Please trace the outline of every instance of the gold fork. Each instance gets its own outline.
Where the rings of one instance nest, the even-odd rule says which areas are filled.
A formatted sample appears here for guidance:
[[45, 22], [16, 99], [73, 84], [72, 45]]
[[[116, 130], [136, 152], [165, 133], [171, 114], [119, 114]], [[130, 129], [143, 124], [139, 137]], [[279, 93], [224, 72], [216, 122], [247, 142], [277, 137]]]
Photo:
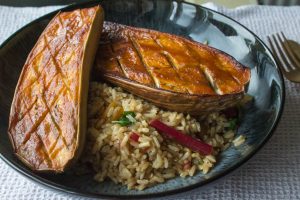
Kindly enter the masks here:
[[283, 32], [281, 32], [269, 36], [267, 37], [273, 52], [281, 70], [287, 79], [288, 79], [293, 82], [300, 82], [300, 45], [290, 40], [287, 40]]

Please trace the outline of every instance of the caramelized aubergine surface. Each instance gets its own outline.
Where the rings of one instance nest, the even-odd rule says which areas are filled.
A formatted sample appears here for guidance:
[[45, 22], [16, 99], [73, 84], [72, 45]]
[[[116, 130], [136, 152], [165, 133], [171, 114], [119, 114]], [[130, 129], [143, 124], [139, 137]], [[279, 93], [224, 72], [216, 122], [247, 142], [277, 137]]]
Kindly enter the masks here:
[[245, 87], [250, 79], [250, 69], [243, 66], [230, 56], [223, 52], [208, 46], [177, 36], [152, 30], [132, 27], [109, 22], [105, 22], [96, 59], [96, 72], [100, 78], [118, 86], [122, 87], [132, 93], [150, 101], [159, 106], [167, 109], [194, 114], [198, 114], [214, 110], [221, 110], [236, 104], [244, 95]]
[[103, 22], [103, 12], [100, 6], [95, 7], [80, 9], [68, 12], [60, 12], [52, 19], [41, 35], [28, 57], [21, 73], [15, 92], [10, 115], [8, 132], [16, 155], [27, 165], [33, 170], [62, 172], [68, 166], [76, 160], [80, 153], [84, 143], [86, 124], [86, 108], [89, 72], [93, 62], [99, 40]]

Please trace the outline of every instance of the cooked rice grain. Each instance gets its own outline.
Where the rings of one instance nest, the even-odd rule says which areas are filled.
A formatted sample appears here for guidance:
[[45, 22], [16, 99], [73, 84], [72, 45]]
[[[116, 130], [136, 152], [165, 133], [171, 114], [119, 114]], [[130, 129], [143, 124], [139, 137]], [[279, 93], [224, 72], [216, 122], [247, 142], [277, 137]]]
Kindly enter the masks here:
[[[161, 110], [155, 106], [141, 99], [122, 91], [120, 88], [113, 88], [103, 84], [94, 82], [90, 85], [88, 109], [88, 142], [85, 152], [84, 161], [92, 164], [96, 174], [94, 178], [100, 182], [108, 178], [115, 182], [125, 185], [130, 189], [142, 190], [156, 184], [161, 183], [178, 175], [182, 177], [191, 176], [195, 175], [198, 170], [205, 174], [211, 169], [216, 161], [217, 154], [222, 150], [227, 148], [235, 135], [233, 131], [225, 131], [229, 121], [223, 116], [218, 113], [212, 113], [205, 118], [201, 123], [191, 116], [180, 113]], [[158, 118], [165, 123], [194, 137], [197, 137], [214, 146], [214, 150], [212, 155], [204, 156], [197, 152], [193, 152], [189, 149], [173, 141], [161, 136], [155, 129], [149, 126], [148, 122], [154, 118]], [[123, 127], [111, 121], [119, 119], [124, 111], [132, 111], [136, 113], [135, 122], [131, 126]], [[133, 132], [137, 133], [139, 137], [138, 141], [134, 141], [129, 137]], [[201, 132], [201, 126], [206, 127], [205, 131]]]
[[239, 136], [232, 141], [235, 147], [237, 147], [244, 143], [246, 138], [245, 137], [244, 135], [241, 135]]

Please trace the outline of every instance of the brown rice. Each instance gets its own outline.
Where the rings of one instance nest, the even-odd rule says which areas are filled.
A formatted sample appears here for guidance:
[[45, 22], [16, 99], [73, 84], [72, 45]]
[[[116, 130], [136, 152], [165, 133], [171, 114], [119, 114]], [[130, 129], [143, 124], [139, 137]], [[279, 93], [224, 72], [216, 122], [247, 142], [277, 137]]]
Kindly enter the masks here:
[[[195, 175], [198, 170], [205, 174], [213, 167], [216, 162], [216, 157], [219, 152], [227, 148], [231, 143], [235, 135], [233, 131], [225, 131], [229, 124], [225, 116], [218, 113], [211, 113], [205, 119], [200, 122], [191, 116], [180, 113], [162, 110], [147, 102], [123, 91], [119, 88], [112, 88], [105, 84], [93, 82], [90, 86], [88, 110], [88, 143], [82, 160], [92, 164], [96, 173], [94, 177], [96, 181], [100, 182], [108, 178], [115, 182], [125, 185], [130, 189], [142, 190], [147, 187], [163, 182], [176, 176], [186, 177]], [[160, 135], [156, 130], [147, 124], [152, 118], [158, 118], [168, 125], [173, 127], [182, 132], [201, 139], [214, 147], [213, 155], [204, 156]], [[120, 117], [123, 111], [134, 111], [136, 114], [135, 119], [135, 123], [129, 126], [121, 126], [113, 121]], [[138, 133], [139, 137], [137, 142], [129, 138], [132, 132]], [[201, 131], [201, 128], [206, 130]]]

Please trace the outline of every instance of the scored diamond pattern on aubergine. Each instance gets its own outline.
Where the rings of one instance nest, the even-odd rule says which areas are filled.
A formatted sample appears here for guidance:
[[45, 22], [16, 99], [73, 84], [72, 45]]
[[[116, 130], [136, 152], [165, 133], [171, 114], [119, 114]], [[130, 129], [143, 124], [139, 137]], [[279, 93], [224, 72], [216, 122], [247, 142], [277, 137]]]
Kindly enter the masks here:
[[[213, 50], [207, 46], [202, 46], [192, 41], [177, 36], [146, 29], [141, 29], [107, 22], [109, 23], [105, 23], [103, 37], [104, 41], [109, 42], [113, 47], [117, 46], [118, 50], [111, 53], [103, 53], [110, 58], [102, 57], [107, 60], [102, 62], [97, 59], [97, 66], [104, 74], [104, 76], [113, 75], [122, 76], [145, 85], [153, 86], [147, 82], [144, 76], [150, 77], [154, 80], [156, 88], [160, 88], [176, 92], [203, 95], [219, 95], [240, 93], [243, 89], [249, 73], [233, 59], [227, 57], [217, 50]], [[139, 59], [143, 64], [136, 62], [128, 63], [121, 60], [126, 58]], [[134, 55], [132, 54], [129, 56], [123, 52], [127, 49], [134, 50]], [[116, 58], [119, 62], [116, 64], [111, 63], [110, 60]], [[244, 79], [239, 78], [241, 74], [246, 74]], [[118, 72], [118, 68], [122, 69], [123, 73], [122, 75]], [[140, 70], [142, 65], [146, 70]], [[135, 73], [130, 72], [135, 71]]]
[[[23, 140], [21, 145], [18, 149], [22, 146], [25, 146], [34, 133], [38, 139], [39, 138], [41, 145], [41, 150], [46, 156], [40, 164], [42, 164], [46, 158], [47, 162], [51, 161], [51, 166], [53, 163], [49, 156], [55, 151], [55, 149], [60, 137], [64, 146], [59, 148], [68, 148], [64, 135], [51, 111], [54, 105], [58, 102], [62, 95], [68, 95], [67, 99], [71, 99], [70, 93], [71, 93], [67, 83], [74, 81], [72, 80], [65, 80], [65, 76], [62, 72], [61, 67], [63, 66], [62, 63], [56, 63], [56, 56], [69, 44], [73, 44], [69, 41], [74, 37], [74, 35], [84, 27], [87, 31], [89, 27], [85, 27], [82, 25], [73, 32], [66, 33], [68, 36], [68, 38], [59, 38], [58, 40], [68, 39], [61, 46], [61, 42], [57, 41], [49, 36], [50, 40], [45, 35], [47, 35], [47, 31], [52, 30], [48, 27], [45, 31], [44, 40], [43, 41], [39, 40], [42, 44], [37, 44], [36, 46], [40, 45], [40, 52], [35, 52], [35, 57], [30, 57], [29, 59], [31, 66], [25, 66], [34, 69], [34, 78], [32, 74], [28, 74], [34, 79], [30, 79], [34, 80], [26, 86], [23, 91], [22, 90], [23, 95], [19, 94], [17, 98], [23, 103], [25, 103], [24, 107], [26, 111], [25, 111], [21, 117], [21, 119], [27, 114], [28, 114], [33, 124], [29, 129], [30, 132], [28, 137]], [[58, 132], [59, 136], [54, 142], [49, 144], [45, 144], [43, 139], [40, 134], [36, 132], [39, 126], [44, 123], [44, 121], [48, 114], [51, 120]], [[62, 86], [59, 91], [53, 94], [54, 96], [51, 103], [50, 101], [49, 106], [44, 96], [51, 84], [59, 76], [62, 81]], [[22, 97], [28, 95], [24, 93], [30, 92], [31, 94], [35, 92], [34, 89], [39, 89], [40, 94], [35, 99], [31, 98], [32, 102], [30, 103], [26, 102]], [[53, 75], [47, 83], [45, 80], [45, 73], [47, 73], [46, 67], [54, 67], [50, 65], [53, 64], [55, 68], [55, 70], [52, 75]], [[78, 11], [73, 20], [69, 21], [75, 26], [76, 20], [80, 19], [80, 23], [84, 24], [81, 12], [80, 11], [78, 17]], [[45, 51], [50, 51], [50, 57], [45, 62], [45, 56], [44, 56], [35, 62], [35, 59], [41, 57], [39, 56], [44, 55]], [[63, 25], [68, 26], [71, 24], [65, 24], [65, 25], [61, 23], [56, 30], [58, 31]], [[54, 155], [57, 155], [61, 149], [57, 149]], [[46, 65], [41, 70], [40, 64]], [[53, 49], [56, 55], [52, 55]], [[70, 78], [78, 78], [76, 73], [76, 76]], [[52, 32], [52, 37], [56, 37]], [[51, 43], [52, 50], [50, 47], [49, 43]], [[48, 137], [48, 135], [43, 135], [44, 137]], [[36, 66], [32, 66], [32, 64], [36, 64]], [[86, 34], [86, 30], [83, 34]], [[52, 134], [50, 132], [46, 134]], [[73, 105], [73, 110], [75, 107]], [[41, 59], [43, 62], [41, 63]], [[74, 95], [75, 97], [78, 95]]]

